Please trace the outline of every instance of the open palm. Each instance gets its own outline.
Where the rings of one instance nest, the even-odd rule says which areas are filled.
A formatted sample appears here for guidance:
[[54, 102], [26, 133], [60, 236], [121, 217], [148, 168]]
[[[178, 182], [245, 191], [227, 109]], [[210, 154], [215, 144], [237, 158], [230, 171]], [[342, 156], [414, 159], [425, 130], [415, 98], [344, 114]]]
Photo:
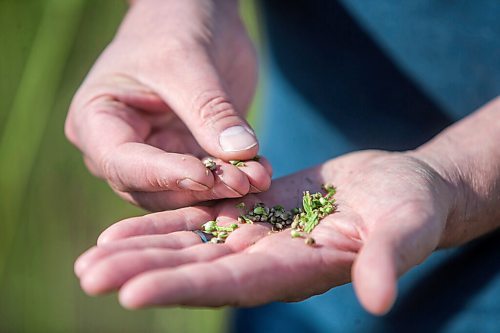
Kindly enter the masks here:
[[298, 206], [304, 190], [319, 191], [321, 184], [330, 183], [337, 187], [338, 211], [322, 220], [312, 233], [316, 241], [316, 246], [307, 246], [302, 239], [292, 239], [288, 231], [272, 233], [268, 225], [260, 223], [242, 225], [229, 236], [224, 244], [201, 244], [200, 238], [189, 230], [196, 230], [208, 220], [217, 219], [220, 225], [234, 223], [239, 213], [235, 205], [241, 200], [225, 200], [212, 207], [191, 207], [134, 218], [119, 222], [103, 232], [96, 247], [89, 250], [78, 259], [75, 269], [84, 290], [92, 295], [120, 289], [120, 301], [124, 306], [134, 308], [147, 306], [172, 305], [218, 306], [227, 305], [251, 306], [274, 301], [298, 301], [353, 280], [360, 302], [370, 311], [377, 314], [383, 313], [390, 308], [396, 296], [396, 279], [403, 273], [423, 260], [440, 245], [452, 202], [449, 187], [437, 172], [428, 165], [410, 154], [367, 151], [343, 156], [311, 169], [277, 180], [266, 193], [246, 196], [243, 200], [248, 205], [261, 201], [269, 205], [281, 204], [288, 208]]

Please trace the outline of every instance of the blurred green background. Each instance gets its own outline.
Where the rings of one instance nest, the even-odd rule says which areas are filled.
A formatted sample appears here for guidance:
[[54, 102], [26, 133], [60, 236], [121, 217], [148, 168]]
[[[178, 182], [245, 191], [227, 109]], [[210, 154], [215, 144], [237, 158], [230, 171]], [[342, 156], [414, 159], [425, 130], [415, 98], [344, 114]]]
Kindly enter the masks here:
[[[94, 243], [100, 231], [113, 222], [142, 212], [117, 198], [104, 182], [93, 178], [85, 168], [79, 152], [68, 143], [63, 134], [63, 124], [71, 98], [96, 58], [112, 37], [127, 7], [123, 0], [0, 0], [0, 332], [222, 332], [227, 326], [227, 310], [189, 309], [162, 309], [135, 311], [124, 310], [118, 305], [115, 295], [93, 298], [86, 296], [79, 287], [78, 281], [73, 274], [73, 262], [79, 254]], [[242, 5], [243, 16], [253, 37], [257, 38], [256, 9], [252, 1], [244, 1]]]

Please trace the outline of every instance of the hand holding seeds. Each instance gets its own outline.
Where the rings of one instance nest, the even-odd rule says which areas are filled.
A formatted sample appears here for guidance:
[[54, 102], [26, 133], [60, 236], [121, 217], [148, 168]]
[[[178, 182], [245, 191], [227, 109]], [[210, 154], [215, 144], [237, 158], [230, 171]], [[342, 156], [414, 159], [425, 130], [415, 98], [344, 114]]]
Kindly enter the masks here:
[[[100, 57], [74, 97], [67, 119], [65, 129], [68, 139], [83, 152], [87, 166], [93, 174], [106, 180], [117, 194], [126, 200], [150, 210], [171, 209], [201, 203], [208, 200], [237, 197], [266, 190], [270, 185], [271, 169], [265, 160], [260, 163], [246, 163], [246, 168], [237, 168], [227, 161], [252, 159], [258, 152], [259, 148], [256, 136], [245, 118], [256, 85], [257, 69], [253, 46], [240, 19], [236, 1], [204, 1], [203, 10], [196, 10], [201, 4], [199, 0], [166, 1], [136, 1], [131, 7], [116, 36]], [[216, 173], [208, 172], [200, 160], [207, 155], [217, 156], [220, 167]]]
[[[119, 289], [120, 303], [129, 308], [166, 305], [212, 306], [235, 305], [251, 306], [274, 301], [298, 301], [352, 281], [361, 302], [371, 313], [380, 314], [389, 310], [396, 297], [397, 277], [423, 260], [440, 245], [452, 201], [445, 184], [427, 164], [421, 162], [415, 154], [368, 151], [347, 155], [324, 164], [275, 181], [269, 191], [233, 200], [224, 200], [212, 207], [190, 207], [124, 220], [112, 226], [101, 235], [98, 245], [81, 256], [74, 267], [83, 288], [88, 294], [99, 294]], [[213, 242], [203, 243], [194, 230], [203, 230], [216, 238]], [[330, 187], [321, 190], [321, 184], [335, 184], [337, 193]]]

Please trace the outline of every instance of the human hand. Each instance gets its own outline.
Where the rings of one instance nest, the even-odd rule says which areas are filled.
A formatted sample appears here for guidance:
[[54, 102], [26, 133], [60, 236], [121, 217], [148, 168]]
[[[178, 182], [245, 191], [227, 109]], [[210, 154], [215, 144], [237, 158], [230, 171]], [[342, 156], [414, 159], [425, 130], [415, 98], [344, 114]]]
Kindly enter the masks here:
[[[115, 191], [125, 199], [151, 210], [171, 209], [213, 199], [236, 197], [265, 190], [270, 186], [271, 169], [267, 161], [247, 163], [246, 168], [238, 168], [224, 161], [252, 159], [258, 153], [258, 143], [252, 130], [244, 118], [254, 93], [257, 79], [256, 54], [238, 15], [237, 1], [177, 0], [141, 0], [134, 3], [114, 39], [100, 57], [75, 96], [66, 123], [66, 135], [83, 153], [86, 164], [93, 174], [106, 180]], [[215, 174], [209, 173], [199, 159], [208, 155], [216, 156], [221, 167]]]
[[454, 197], [457, 190], [433, 168], [413, 153], [388, 153], [374, 150], [346, 155], [319, 166], [276, 181], [268, 192], [243, 198], [247, 206], [260, 201], [269, 205], [281, 204], [289, 208], [299, 206], [303, 190], [318, 191], [321, 184], [328, 183], [337, 186], [338, 211], [322, 220], [312, 233], [317, 245], [313, 247], [307, 246], [302, 239], [293, 239], [288, 231], [271, 233], [268, 225], [260, 223], [242, 225], [231, 233], [224, 244], [203, 244], [197, 235], [186, 230], [197, 230], [206, 221], [216, 219], [221, 225], [234, 223], [240, 211], [234, 206], [241, 200], [226, 200], [213, 207], [192, 207], [127, 219], [112, 226], [102, 233], [97, 246], [82, 255], [76, 263], [75, 270], [81, 281], [82, 288], [89, 294], [97, 294], [120, 289], [120, 303], [129, 308], [166, 305], [215, 306], [229, 305], [252, 306], [274, 301], [298, 301], [326, 291], [336, 286], [353, 281], [359, 300], [366, 309], [375, 314], [382, 314], [389, 310], [396, 297], [397, 277], [422, 261], [441, 245], [450, 246], [446, 221], [454, 216]]

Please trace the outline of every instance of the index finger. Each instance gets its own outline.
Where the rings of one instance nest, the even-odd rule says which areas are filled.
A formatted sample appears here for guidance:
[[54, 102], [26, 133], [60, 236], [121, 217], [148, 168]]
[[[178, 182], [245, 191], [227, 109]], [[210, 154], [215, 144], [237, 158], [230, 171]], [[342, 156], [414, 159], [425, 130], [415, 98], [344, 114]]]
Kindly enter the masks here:
[[78, 118], [72, 121], [78, 123], [73, 132], [74, 141], [95, 166], [100, 176], [106, 179], [115, 189], [123, 191], [137, 191], [154, 192], [168, 190], [182, 190], [205, 191], [212, 187], [214, 183], [213, 175], [207, 171], [202, 162], [193, 156], [169, 153], [144, 143], [144, 139], [148, 136], [152, 128], [139, 112], [121, 102], [111, 99], [108, 95], [93, 100], [84, 106], [85, 110], [81, 111]]
[[[273, 301], [295, 301], [327, 290], [333, 286], [348, 282], [349, 278], [349, 270], [345, 267], [352, 262], [352, 254], [334, 250], [326, 255], [321, 249], [307, 247], [301, 239], [291, 239], [288, 233], [279, 233], [268, 237], [245, 251], [225, 256], [210, 262], [202, 262], [189, 264], [178, 267], [151, 271], [138, 275], [123, 285], [119, 294], [121, 304], [128, 308], [138, 308], [162, 305], [219, 306], [229, 305], [244, 306], [253, 306]], [[328, 259], [326, 264], [324, 260], [325, 255]]]

